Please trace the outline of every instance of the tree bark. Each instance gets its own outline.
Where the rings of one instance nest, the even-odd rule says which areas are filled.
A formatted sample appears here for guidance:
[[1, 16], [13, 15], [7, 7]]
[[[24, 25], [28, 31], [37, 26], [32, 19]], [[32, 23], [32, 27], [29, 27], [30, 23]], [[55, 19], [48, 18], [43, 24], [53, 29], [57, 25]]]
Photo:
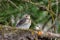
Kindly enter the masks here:
[[51, 40], [51, 38], [56, 38], [54, 37], [60, 38], [60, 34], [50, 33], [52, 32], [46, 32], [34, 30], [28, 29], [30, 30], [26, 30], [18, 29], [14, 27], [0, 27], [0, 40]]

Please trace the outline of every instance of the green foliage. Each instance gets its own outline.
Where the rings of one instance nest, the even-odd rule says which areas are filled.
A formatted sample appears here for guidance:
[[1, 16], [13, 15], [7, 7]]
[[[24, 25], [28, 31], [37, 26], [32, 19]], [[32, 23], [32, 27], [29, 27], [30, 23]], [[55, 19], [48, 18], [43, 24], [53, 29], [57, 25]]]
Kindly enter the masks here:
[[[29, 2], [25, 2], [28, 1], [28, 0], [25, 1], [23, 0], [11, 0], [15, 5], [12, 4], [13, 4], [8, 1], [7, 0], [5, 1], [5, 0], [3, 0], [0, 2], [0, 24], [9, 25], [12, 23], [10, 21], [11, 20], [10, 18], [11, 18], [11, 15], [14, 15], [15, 19], [17, 17], [18, 14], [20, 19], [22, 16], [23, 15], [27, 13], [31, 15], [31, 18], [33, 22], [32, 22], [31, 28], [33, 26], [34, 27], [37, 23], [45, 23], [45, 21], [47, 21], [50, 15], [51, 16], [48, 12], [48, 11], [45, 10], [45, 11], [40, 9], [40, 7], [35, 5]], [[34, 3], [38, 3], [43, 5], [48, 6], [48, 0], [32, 0], [32, 2], [34, 2]], [[56, 12], [56, 4], [54, 4], [55, 3], [55, 0], [52, 0], [51, 3], [52, 4], [52, 8], [54, 12]], [[59, 7], [59, 10], [60, 10], [60, 7]], [[15, 5], [17, 5], [15, 6]], [[16, 7], [16, 6], [18, 6]], [[60, 4], [59, 4], [60, 5]], [[40, 6], [41, 6], [41, 5]], [[18, 7], [18, 8], [17, 8]], [[16, 19], [15, 20], [16, 20]]]

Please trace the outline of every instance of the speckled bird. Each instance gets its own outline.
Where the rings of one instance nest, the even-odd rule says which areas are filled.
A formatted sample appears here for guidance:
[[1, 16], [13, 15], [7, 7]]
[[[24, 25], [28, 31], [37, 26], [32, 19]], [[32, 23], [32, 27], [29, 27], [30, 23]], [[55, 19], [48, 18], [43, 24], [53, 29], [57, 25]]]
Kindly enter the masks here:
[[29, 29], [31, 24], [31, 20], [30, 15], [26, 14], [25, 14], [19, 22], [17, 23], [16, 27], [22, 29]]

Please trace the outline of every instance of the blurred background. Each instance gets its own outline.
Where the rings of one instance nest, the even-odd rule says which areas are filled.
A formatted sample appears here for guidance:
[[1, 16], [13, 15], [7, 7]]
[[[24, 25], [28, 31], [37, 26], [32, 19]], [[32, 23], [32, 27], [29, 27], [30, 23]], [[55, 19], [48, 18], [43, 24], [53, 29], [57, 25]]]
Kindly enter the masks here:
[[[58, 30], [56, 31], [60, 32], [60, 11], [59, 13], [60, 9], [60, 0], [0, 0], [0, 24], [3, 25], [8, 25], [14, 27], [16, 26], [17, 22], [21, 19], [24, 14], [28, 14], [32, 16], [31, 17], [32, 23], [30, 28], [34, 29], [35, 27], [42, 26], [44, 30], [44, 27], [48, 28], [50, 26], [52, 28], [51, 26], [53, 26], [56, 30], [57, 27]], [[52, 24], [53, 24], [54, 25], [52, 25]], [[38, 29], [38, 28], [37, 27], [37, 29]]]

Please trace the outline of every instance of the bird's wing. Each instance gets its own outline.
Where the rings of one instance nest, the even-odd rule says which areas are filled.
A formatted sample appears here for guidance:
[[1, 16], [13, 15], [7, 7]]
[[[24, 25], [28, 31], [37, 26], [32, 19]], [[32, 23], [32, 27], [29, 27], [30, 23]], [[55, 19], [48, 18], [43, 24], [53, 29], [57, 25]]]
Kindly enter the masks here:
[[18, 22], [16, 26], [18, 27], [18, 26], [22, 25], [26, 22], [26, 18], [24, 18]]

